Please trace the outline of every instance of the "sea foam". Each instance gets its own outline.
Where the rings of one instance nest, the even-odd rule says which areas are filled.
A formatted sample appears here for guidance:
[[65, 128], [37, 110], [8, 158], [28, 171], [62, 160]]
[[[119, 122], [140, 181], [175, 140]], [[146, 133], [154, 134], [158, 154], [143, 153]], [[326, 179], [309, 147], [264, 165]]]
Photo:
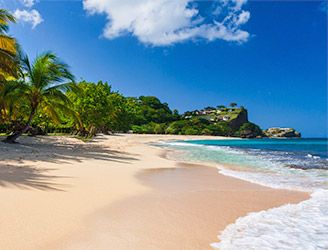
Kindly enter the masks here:
[[328, 190], [318, 190], [313, 193], [310, 199], [297, 204], [289, 204], [279, 207], [255, 213], [251, 213], [244, 217], [237, 219], [235, 223], [228, 225], [218, 237], [221, 242], [210, 244], [214, 249], [227, 250], [238, 250], [242, 249], [253, 250], [277, 250], [328, 250]]
[[[177, 158], [179, 160], [199, 162], [213, 162], [217, 164], [220, 173], [229, 176], [274, 188], [282, 188], [310, 192], [319, 189], [328, 189], [328, 172], [327, 159], [321, 159], [310, 154], [302, 156], [294, 152], [274, 151], [255, 149], [249, 149], [224, 146], [195, 144], [181, 141], [176, 141], [172, 142], [165, 142], [164, 145], [183, 151]], [[228, 168], [223, 165], [224, 163], [238, 166], [238, 170]]]
[[[182, 141], [165, 143], [166, 145], [186, 152], [181, 155], [185, 160], [198, 161], [212, 161], [216, 163], [219, 173], [274, 188], [280, 188], [312, 192], [311, 198], [298, 204], [288, 204], [280, 207], [258, 212], [252, 213], [238, 219], [232, 224], [226, 227], [218, 237], [221, 242], [210, 244], [214, 249], [229, 250], [271, 250], [275, 249], [284, 250], [328, 250], [328, 187], [327, 160], [311, 154], [302, 156], [294, 152], [261, 150], [255, 149], [244, 149], [226, 146], [194, 144]], [[238, 170], [227, 168], [221, 163], [231, 163], [239, 166]]]

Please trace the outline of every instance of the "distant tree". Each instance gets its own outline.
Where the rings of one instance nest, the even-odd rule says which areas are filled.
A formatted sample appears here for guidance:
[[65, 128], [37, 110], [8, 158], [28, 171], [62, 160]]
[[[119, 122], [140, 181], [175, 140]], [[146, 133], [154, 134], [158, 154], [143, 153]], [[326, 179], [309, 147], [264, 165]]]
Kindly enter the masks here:
[[217, 127], [217, 133], [218, 133], [217, 135], [231, 136], [233, 132], [232, 128], [231, 128], [227, 122], [221, 121], [214, 125]]
[[125, 132], [129, 130], [131, 124], [134, 110], [130, 107], [134, 105], [132, 99], [126, 98], [117, 92], [113, 92], [110, 85], [101, 81], [97, 83], [87, 82], [84, 81], [77, 84], [78, 91], [71, 91], [67, 93], [73, 105], [75, 111], [78, 116], [78, 124], [79, 135], [84, 136], [92, 136], [99, 132], [105, 133], [118, 131]]
[[173, 120], [178, 120], [182, 118], [181, 115], [180, 115], [178, 110], [176, 109], [174, 109], [173, 112], [173, 117], [172, 115]]
[[188, 122], [190, 125], [198, 127], [204, 126], [210, 124], [209, 120], [199, 117], [195, 117], [188, 121]]
[[204, 128], [201, 132], [200, 134], [203, 135], [213, 135], [212, 129], [211, 131], [209, 128]]
[[166, 128], [165, 133], [168, 134], [179, 134], [181, 133], [181, 129], [188, 124], [187, 120], [181, 120], [179, 121], [175, 121], [173, 122]]
[[78, 116], [80, 122], [76, 124], [78, 125], [79, 135], [85, 136], [91, 132], [95, 133], [100, 130], [104, 133], [107, 128], [107, 124], [109, 123], [109, 113], [111, 110], [110, 100], [109, 100], [111, 93], [111, 87], [106, 83], [101, 82], [95, 83], [97, 84], [89, 82], [84, 81], [77, 84], [78, 91], [72, 91], [68, 92], [68, 96], [73, 104], [74, 109]]
[[237, 105], [237, 103], [230, 103], [230, 105], [228, 106], [232, 107], [236, 107]]
[[117, 92], [112, 92], [109, 96], [108, 100], [108, 104], [109, 110], [107, 110], [107, 114], [108, 120], [106, 124], [106, 129], [113, 131], [125, 132], [128, 131], [133, 120], [133, 114], [130, 109], [129, 110], [127, 104], [127, 100], [124, 96]]
[[226, 108], [225, 105], [218, 105], [217, 107], [218, 109], [222, 109]]
[[155, 124], [154, 127], [154, 133], [157, 134], [164, 134], [165, 132], [165, 126], [166, 128], [165, 124]]
[[189, 116], [193, 115], [193, 112], [189, 111], [187, 111], [183, 114], [184, 118], [185, 116]]
[[250, 122], [246, 122], [235, 132], [235, 136], [246, 138], [253, 138], [257, 136], [261, 136], [263, 133], [261, 129], [258, 125], [255, 124]]
[[169, 107], [167, 103], [161, 103], [161, 102], [157, 97], [153, 96], [141, 96], [134, 102], [135, 108], [134, 106], [135, 114], [135, 119], [134, 124], [137, 125], [147, 124], [151, 122], [160, 123], [171, 122], [181, 118], [177, 111], [172, 111]]
[[210, 106], [206, 107], [203, 109], [209, 111], [211, 110], [215, 110], [215, 108]]
[[200, 134], [200, 131], [195, 127], [186, 126], [181, 129], [181, 134], [188, 135], [195, 135]]

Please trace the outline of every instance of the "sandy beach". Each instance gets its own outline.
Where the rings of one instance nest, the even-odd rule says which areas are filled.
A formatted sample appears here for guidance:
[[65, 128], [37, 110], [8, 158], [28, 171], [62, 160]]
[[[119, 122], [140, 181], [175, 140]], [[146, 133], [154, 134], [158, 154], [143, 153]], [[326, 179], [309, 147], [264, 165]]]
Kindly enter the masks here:
[[19, 144], [0, 144], [0, 249], [135, 249], [139, 250], [166, 249], [211, 249], [209, 244], [217, 241], [217, 236], [228, 224], [232, 223], [239, 217], [252, 212], [279, 206], [286, 203], [297, 203], [310, 197], [307, 193], [268, 188], [219, 174], [216, 168], [204, 165], [181, 163], [166, 158], [164, 149], [148, 144], [160, 140], [189, 139], [200, 138], [196, 136], [124, 135], [106, 136], [102, 135], [87, 143], [74, 138], [49, 136], [43, 137], [22, 137]]

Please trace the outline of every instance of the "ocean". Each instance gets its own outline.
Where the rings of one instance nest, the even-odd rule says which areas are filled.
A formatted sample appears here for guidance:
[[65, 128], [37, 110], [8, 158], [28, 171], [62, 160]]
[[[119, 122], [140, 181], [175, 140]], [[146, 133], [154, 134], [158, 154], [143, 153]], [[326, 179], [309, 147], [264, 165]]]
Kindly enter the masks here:
[[216, 164], [219, 173], [274, 188], [280, 188], [310, 192], [311, 198], [298, 204], [289, 204], [268, 210], [250, 214], [237, 220], [234, 224], [229, 225], [218, 237], [220, 242], [211, 244], [212, 248], [221, 250], [250, 249], [280, 249], [285, 250], [306, 249], [328, 249], [328, 139], [235, 139], [231, 140], [198, 140], [165, 142], [162, 146], [177, 150], [180, 154], [176, 154], [177, 160], [200, 162], [210, 162]]

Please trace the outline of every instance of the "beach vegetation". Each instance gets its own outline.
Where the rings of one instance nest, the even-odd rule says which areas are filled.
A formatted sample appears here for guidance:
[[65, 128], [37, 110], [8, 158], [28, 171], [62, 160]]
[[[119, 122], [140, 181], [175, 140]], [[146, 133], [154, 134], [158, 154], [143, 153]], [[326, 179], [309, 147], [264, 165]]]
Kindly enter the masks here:
[[19, 73], [19, 61], [17, 57], [18, 44], [15, 39], [7, 34], [7, 32], [9, 27], [9, 23], [15, 23], [15, 19], [13, 15], [8, 11], [4, 9], [0, 9], [0, 82], [2, 86], [5, 80], [12, 78], [16, 78]]
[[69, 112], [69, 105], [70, 103], [68, 98], [63, 91], [70, 89], [74, 80], [74, 78], [69, 69], [68, 65], [60, 61], [60, 59], [54, 54], [48, 52], [40, 55], [31, 63], [27, 55], [21, 55], [20, 63], [23, 74], [21, 78], [17, 80], [17, 84], [19, 84], [19, 94], [26, 106], [25, 107], [28, 111], [26, 116], [26, 120], [24, 125], [6, 138], [4, 142], [15, 142], [15, 140], [29, 129], [33, 119], [37, 113], [39, 111], [56, 121], [59, 121], [57, 110], [60, 109]]
[[263, 133], [260, 127], [257, 125], [253, 123], [249, 122], [242, 124], [238, 130], [236, 131], [234, 135], [238, 137], [249, 138], [253, 138], [258, 136], [262, 136], [263, 134]]
[[107, 134], [113, 131], [119, 131], [126, 132], [129, 128], [129, 111], [126, 104], [127, 100], [121, 94], [112, 91], [111, 86], [106, 82], [99, 81], [98, 83], [94, 83], [83, 81], [76, 84], [76, 88], [68, 91], [67, 95], [78, 118], [73, 121], [73, 123], [78, 135], [83, 136], [93, 136], [98, 132]]
[[18, 45], [15, 39], [8, 35], [8, 24], [15, 22], [14, 17], [6, 10], [0, 8], [0, 133], [6, 133], [7, 137], [4, 142], [14, 142], [23, 134], [35, 135], [58, 134], [70, 134], [87, 140], [99, 133], [109, 134], [119, 132], [130, 132], [144, 134], [209, 135], [252, 137], [260, 136], [262, 132], [258, 126], [248, 121], [247, 110], [243, 107], [238, 108], [236, 103], [232, 103], [228, 106], [222, 105], [215, 107], [209, 106], [199, 110], [189, 111], [181, 114], [175, 109], [171, 109], [167, 103], [154, 96], [127, 97], [116, 91], [106, 82], [91, 82], [83, 81], [76, 83], [69, 66], [58, 58], [55, 53], [47, 52], [37, 56], [32, 62]]

